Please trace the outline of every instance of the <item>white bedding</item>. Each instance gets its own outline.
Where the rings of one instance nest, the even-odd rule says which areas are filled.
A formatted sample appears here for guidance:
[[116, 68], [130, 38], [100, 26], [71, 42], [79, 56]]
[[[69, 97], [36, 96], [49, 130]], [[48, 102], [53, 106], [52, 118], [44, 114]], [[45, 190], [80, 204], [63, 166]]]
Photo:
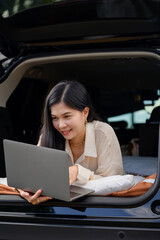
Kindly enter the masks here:
[[8, 186], [7, 179], [8, 178], [0, 178], [0, 184], [3, 184]]
[[[136, 177], [132, 175], [126, 174], [128, 175], [118, 175], [114, 176], [104, 177], [100, 179], [94, 180], [90, 180], [87, 184], [83, 185], [84, 188], [88, 188], [94, 190], [94, 194], [93, 192], [92, 195], [106, 195], [117, 191], [128, 190], [138, 182], [142, 180], [143, 178], [139, 176]], [[7, 185], [7, 178], [0, 178], [0, 183], [3, 184]], [[76, 185], [75, 183], [74, 185]]]
[[[125, 175], [117, 175], [113, 176], [105, 177], [95, 180], [90, 180], [87, 184], [83, 185], [82, 186], [82, 187], [87, 188], [94, 190], [94, 192], [90, 195], [105, 195], [109, 194], [113, 192], [125, 190], [129, 190], [131, 187], [135, 185], [134, 176], [132, 175], [127, 174]], [[76, 185], [75, 183], [74, 185]]]
[[[113, 176], [105, 177], [95, 180], [91, 180], [86, 184], [81, 187], [88, 188], [94, 190], [94, 192], [90, 195], [105, 195], [118, 191], [128, 190], [139, 182], [145, 178], [141, 176], [136, 176], [128, 174], [124, 175], [117, 175]], [[0, 178], [0, 184], [3, 184], [8, 185], [7, 182], [7, 178]], [[72, 185], [76, 185], [75, 183]], [[78, 184], [77, 186], [79, 186]]]

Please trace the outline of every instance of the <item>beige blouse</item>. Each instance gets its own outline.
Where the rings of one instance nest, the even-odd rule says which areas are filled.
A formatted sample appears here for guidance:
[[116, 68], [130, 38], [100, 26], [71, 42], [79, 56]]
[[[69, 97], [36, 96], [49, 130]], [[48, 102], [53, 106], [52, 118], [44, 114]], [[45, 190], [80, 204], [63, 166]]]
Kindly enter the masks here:
[[[94, 121], [90, 123], [87, 123], [86, 127], [86, 131], [85, 142], [84, 152], [75, 163], [78, 167], [78, 174], [76, 183], [80, 185], [86, 184], [90, 180], [98, 179], [99, 178], [114, 175], [120, 175], [124, 174], [121, 151], [118, 140], [111, 126], [106, 123], [98, 121]], [[65, 150], [69, 155], [70, 166], [74, 166], [73, 156], [69, 144], [68, 140], [66, 140]]]

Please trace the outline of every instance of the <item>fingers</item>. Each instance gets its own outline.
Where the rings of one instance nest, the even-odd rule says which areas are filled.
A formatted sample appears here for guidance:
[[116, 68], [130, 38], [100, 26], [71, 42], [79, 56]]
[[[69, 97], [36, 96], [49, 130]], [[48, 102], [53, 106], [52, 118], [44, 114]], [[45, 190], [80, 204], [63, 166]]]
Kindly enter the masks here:
[[[37, 204], [38, 201], [37, 200], [40, 196], [42, 192], [42, 190], [38, 190], [35, 194], [30, 197], [30, 202], [34, 204]], [[39, 198], [39, 200], [40, 200], [40, 199]]]
[[20, 194], [21, 196], [27, 200], [30, 194], [29, 193], [24, 191], [20, 189], [17, 189], [17, 190]]
[[36, 205], [42, 202], [46, 202], [48, 200], [52, 199], [51, 197], [43, 196], [40, 197], [40, 196], [42, 192], [42, 190], [38, 190], [34, 195], [31, 195], [31, 194], [20, 189], [18, 189], [19, 192], [22, 197], [26, 199], [26, 200], [34, 205]]
[[51, 197], [44, 196], [40, 196], [42, 197], [39, 197], [39, 201], [35, 200], [37, 201], [36, 204], [38, 204], [44, 202], [45, 202], [52, 199]]

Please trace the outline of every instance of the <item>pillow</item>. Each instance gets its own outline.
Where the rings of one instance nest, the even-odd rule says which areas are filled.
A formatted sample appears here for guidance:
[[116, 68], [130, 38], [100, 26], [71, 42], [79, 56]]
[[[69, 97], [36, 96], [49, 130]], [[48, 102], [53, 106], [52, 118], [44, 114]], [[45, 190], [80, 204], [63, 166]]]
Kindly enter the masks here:
[[0, 178], [0, 184], [3, 184], [8, 186], [7, 179], [8, 178]]
[[[132, 175], [127, 174], [125, 175], [118, 175], [106, 177], [103, 177], [99, 179], [94, 180], [90, 180], [87, 184], [83, 185], [80, 185], [84, 188], [86, 188], [94, 190], [94, 192], [89, 195], [105, 195], [118, 191], [127, 190], [131, 188], [134, 184], [134, 176]], [[78, 184], [74, 183], [73, 185], [79, 186]]]

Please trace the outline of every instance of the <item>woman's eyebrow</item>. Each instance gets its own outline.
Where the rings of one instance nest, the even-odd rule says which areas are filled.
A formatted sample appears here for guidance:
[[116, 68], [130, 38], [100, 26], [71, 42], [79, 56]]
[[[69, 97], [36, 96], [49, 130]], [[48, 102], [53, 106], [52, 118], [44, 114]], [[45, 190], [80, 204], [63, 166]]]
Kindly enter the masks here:
[[71, 114], [71, 112], [70, 112], [66, 112], [62, 115]]
[[[63, 116], [69, 114], [71, 114], [71, 112], [66, 112], [61, 115]], [[51, 113], [52, 118], [53, 117], [55, 117], [57, 116]]]

